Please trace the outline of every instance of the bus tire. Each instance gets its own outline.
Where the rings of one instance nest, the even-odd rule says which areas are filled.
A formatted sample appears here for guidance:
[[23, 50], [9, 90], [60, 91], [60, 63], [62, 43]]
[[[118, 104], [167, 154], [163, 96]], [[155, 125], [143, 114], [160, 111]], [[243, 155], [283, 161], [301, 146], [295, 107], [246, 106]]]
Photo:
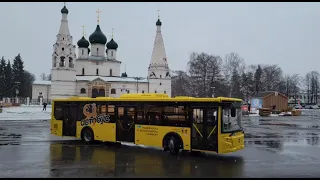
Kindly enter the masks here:
[[171, 154], [175, 155], [179, 153], [181, 144], [178, 139], [174, 136], [170, 136], [172, 137], [168, 138], [168, 143], [167, 141], [168, 146], [168, 150], [169, 150]]
[[88, 143], [92, 143], [94, 140], [94, 134], [91, 128], [84, 128], [81, 133], [81, 138], [84, 142]]

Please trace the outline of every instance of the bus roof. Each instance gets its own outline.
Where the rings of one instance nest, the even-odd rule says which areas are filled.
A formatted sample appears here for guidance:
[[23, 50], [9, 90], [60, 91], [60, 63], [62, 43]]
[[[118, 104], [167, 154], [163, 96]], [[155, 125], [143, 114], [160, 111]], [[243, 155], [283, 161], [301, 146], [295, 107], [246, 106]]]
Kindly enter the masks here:
[[67, 98], [62, 98], [52, 100], [54, 101], [105, 101], [137, 101], [142, 102], [146, 101], [169, 102], [227, 102], [242, 102], [242, 100], [237, 98], [222, 97], [208, 98], [200, 98], [185, 96], [177, 96], [173, 98], [171, 98], [166, 94], [142, 93], [138, 94], [138, 93], [135, 94], [123, 94], [119, 97], [118, 98], [108, 97], [99, 97], [95, 98], [85, 97], [76, 97], [78, 96]]

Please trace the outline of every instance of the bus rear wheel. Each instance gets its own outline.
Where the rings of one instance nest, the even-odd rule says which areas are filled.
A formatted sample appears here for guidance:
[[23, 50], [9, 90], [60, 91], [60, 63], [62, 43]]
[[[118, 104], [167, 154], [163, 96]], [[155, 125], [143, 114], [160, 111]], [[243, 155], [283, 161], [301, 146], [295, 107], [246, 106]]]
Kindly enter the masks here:
[[179, 141], [178, 141], [176, 137], [172, 136], [168, 139], [168, 148], [171, 154], [175, 155], [179, 153], [180, 147]]
[[87, 128], [83, 130], [82, 133], [81, 139], [85, 142], [88, 143], [92, 143], [94, 140], [94, 135], [91, 129]]

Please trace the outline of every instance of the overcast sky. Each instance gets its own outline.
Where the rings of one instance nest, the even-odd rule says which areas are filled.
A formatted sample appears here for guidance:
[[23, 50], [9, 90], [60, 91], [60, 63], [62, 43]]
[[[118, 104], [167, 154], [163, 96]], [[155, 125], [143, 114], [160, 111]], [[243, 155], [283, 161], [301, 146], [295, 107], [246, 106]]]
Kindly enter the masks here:
[[[99, 7], [102, 11], [100, 25], [102, 30], [110, 41], [111, 29], [115, 29], [115, 40], [118, 44], [118, 58], [122, 63], [122, 71], [126, 68], [129, 76], [147, 76], [147, 68], [150, 61], [156, 30], [157, 11], [159, 8], [162, 25], [162, 29], [169, 65], [172, 70], [185, 69], [191, 52], [204, 52], [224, 57], [226, 53], [235, 52], [245, 59], [247, 64], [270, 63], [280, 65], [286, 73], [305, 73], [311, 70], [319, 70], [320, 64], [320, 3], [152, 3], [129, 3], [125, 2], [113, 3], [108, 2], [90, 3], [73, 2], [67, 4], [70, 31], [75, 45], [82, 35], [82, 24], [86, 25], [86, 31], [87, 37], [94, 31], [97, 23], [96, 11]], [[38, 80], [41, 72], [50, 73], [53, 48], [60, 25], [62, 3], [6, 3], [2, 2], [0, 6], [0, 22], [1, 26], [0, 41], [0, 56], [11, 59], [20, 52], [24, 60], [26, 69], [35, 74]]]

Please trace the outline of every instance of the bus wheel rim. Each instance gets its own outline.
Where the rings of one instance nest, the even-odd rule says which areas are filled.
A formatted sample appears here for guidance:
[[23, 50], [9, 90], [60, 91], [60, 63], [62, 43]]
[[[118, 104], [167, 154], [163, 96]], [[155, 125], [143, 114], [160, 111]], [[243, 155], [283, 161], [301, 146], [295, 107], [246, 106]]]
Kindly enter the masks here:
[[171, 139], [169, 141], [169, 148], [170, 150], [174, 150], [174, 145], [175, 147], [174, 142], [174, 141], [175, 140]]
[[87, 141], [91, 141], [92, 137], [90, 132], [86, 132], [85, 135], [85, 140]]

